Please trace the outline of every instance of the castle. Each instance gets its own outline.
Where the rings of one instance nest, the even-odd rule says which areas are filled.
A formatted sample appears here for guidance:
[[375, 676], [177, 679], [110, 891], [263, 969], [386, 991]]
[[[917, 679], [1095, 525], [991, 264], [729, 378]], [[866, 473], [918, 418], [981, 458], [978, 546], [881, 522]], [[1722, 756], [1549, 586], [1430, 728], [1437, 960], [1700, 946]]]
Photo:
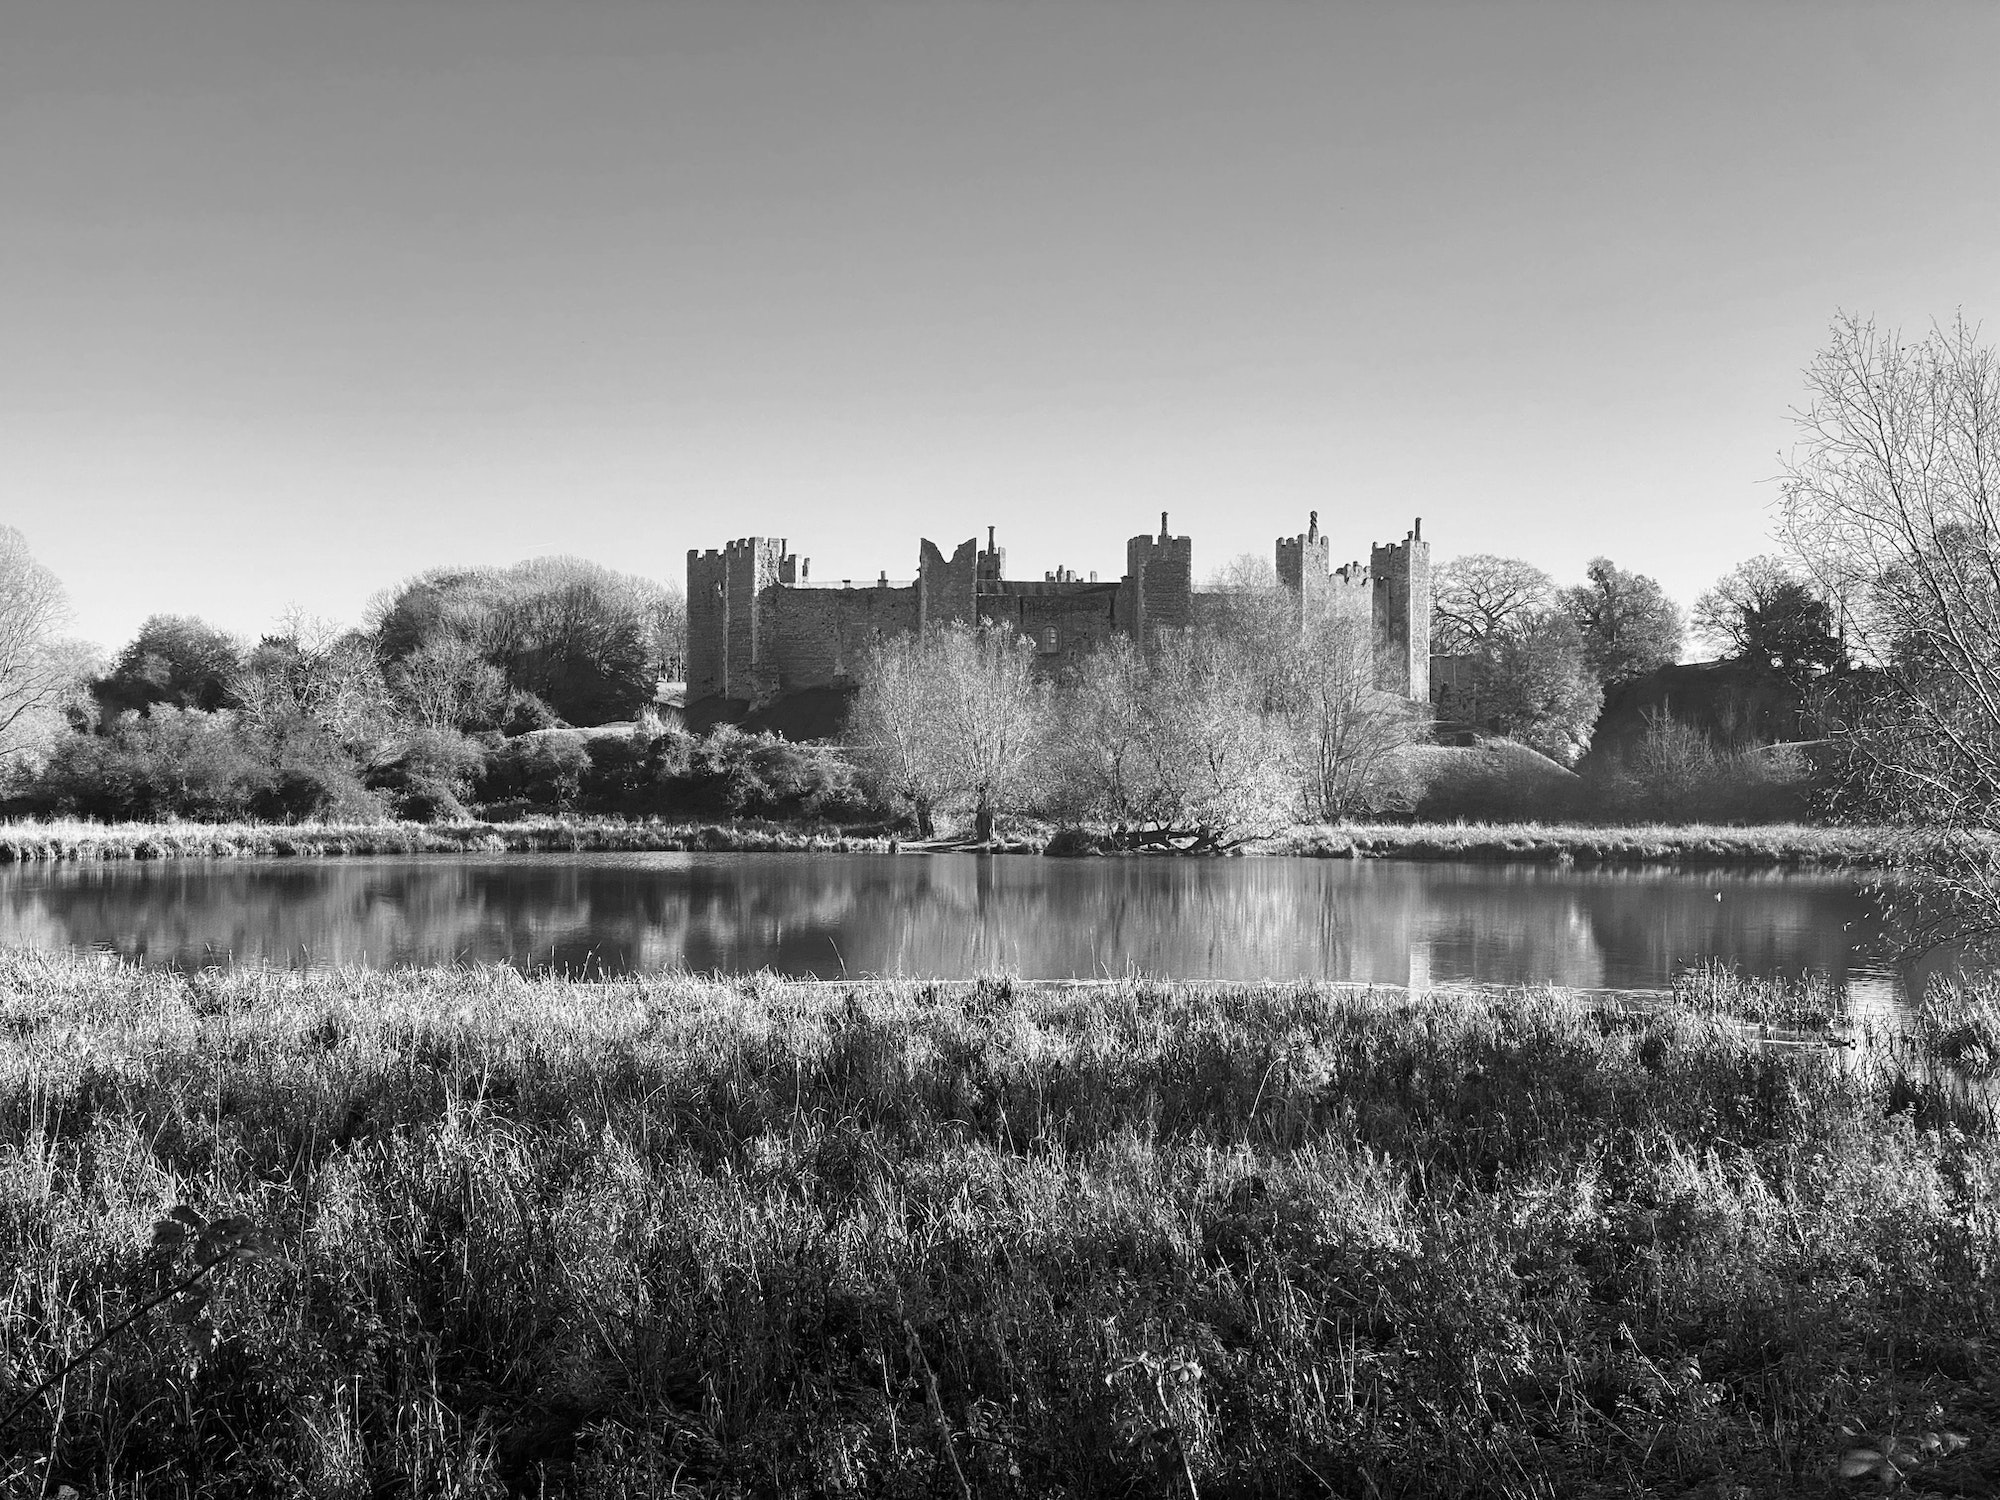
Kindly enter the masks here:
[[[1191, 537], [1171, 535], [1163, 512], [1159, 534], [1130, 538], [1122, 577], [1103, 582], [1059, 568], [1038, 581], [1009, 579], [991, 527], [984, 549], [969, 538], [947, 559], [931, 540], [921, 540], [914, 581], [811, 582], [810, 561], [791, 554], [786, 539], [751, 537], [687, 555], [687, 705], [707, 705], [706, 717], [735, 717], [814, 689], [851, 689], [875, 638], [951, 622], [1005, 625], [1035, 642], [1041, 657], [1055, 664], [1084, 654], [1116, 633], [1149, 643], [1162, 631], [1200, 624], [1228, 595], [1194, 587]], [[1418, 521], [1401, 542], [1373, 546], [1365, 569], [1357, 560], [1335, 568], [1315, 511], [1306, 532], [1276, 542], [1276, 576], [1304, 620], [1335, 612], [1371, 622], [1377, 649], [1377, 686], [1426, 704], [1429, 700], [1431, 587], [1429, 548]]]

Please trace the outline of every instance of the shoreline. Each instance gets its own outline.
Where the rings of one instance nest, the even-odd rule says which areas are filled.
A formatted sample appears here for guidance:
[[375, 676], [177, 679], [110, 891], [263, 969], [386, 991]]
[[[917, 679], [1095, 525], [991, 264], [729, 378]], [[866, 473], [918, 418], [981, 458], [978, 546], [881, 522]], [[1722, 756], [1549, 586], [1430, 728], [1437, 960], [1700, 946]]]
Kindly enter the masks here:
[[[538, 818], [505, 823], [235, 824], [184, 823], [102, 824], [79, 821], [28, 821], [0, 824], [0, 865], [49, 862], [197, 858], [277, 859], [399, 855], [636, 853], [642, 852], [998, 854], [1043, 855], [1052, 831], [1044, 825], [1022, 826], [984, 846], [965, 840], [912, 841], [872, 827], [768, 822], [633, 822], [612, 818]], [[1309, 825], [1245, 844], [1225, 857], [1285, 857], [1615, 866], [1882, 869], [1907, 861], [1951, 841], [1951, 835], [1879, 828], [1802, 825], [1593, 825], [1530, 823]], [[1187, 858], [1148, 851], [1088, 850], [1062, 858]]]

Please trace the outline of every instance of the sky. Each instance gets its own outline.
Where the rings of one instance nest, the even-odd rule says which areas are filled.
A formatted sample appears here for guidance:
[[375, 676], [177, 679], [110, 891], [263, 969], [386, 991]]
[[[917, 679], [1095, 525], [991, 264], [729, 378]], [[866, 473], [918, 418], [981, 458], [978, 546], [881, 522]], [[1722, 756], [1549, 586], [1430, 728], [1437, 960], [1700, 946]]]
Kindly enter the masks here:
[[1304, 0], [730, 0], [619, 4], [596, 0], [13, 0], [0, 7], [0, 515], [69, 586], [77, 633], [114, 651], [153, 612], [188, 613], [252, 637], [290, 608], [352, 624], [377, 592], [423, 569], [567, 553], [668, 582], [684, 579], [685, 552], [753, 534], [788, 537], [817, 580], [912, 576], [919, 536], [950, 546], [996, 525], [1013, 576], [1122, 571], [1124, 540], [1170, 516], [1203, 574], [1319, 519], [1343, 557], [1423, 523], [1436, 558], [1497, 551], [1576, 582], [1593, 555], [1653, 575], [1682, 602], [1770, 541], [1775, 484], [1804, 368], [1840, 309], [1916, 332], [1959, 311], [2000, 331], [2000, 4], [1755, 3], [1317, 4]]

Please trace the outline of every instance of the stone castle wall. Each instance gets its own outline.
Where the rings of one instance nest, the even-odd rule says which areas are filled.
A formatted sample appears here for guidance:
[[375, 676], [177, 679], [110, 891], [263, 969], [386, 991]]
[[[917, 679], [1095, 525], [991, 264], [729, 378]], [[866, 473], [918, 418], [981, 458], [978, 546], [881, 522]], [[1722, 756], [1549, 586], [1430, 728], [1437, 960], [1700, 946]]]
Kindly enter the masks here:
[[[1163, 513], [1160, 532], [1128, 540], [1125, 575], [1115, 583], [1082, 582], [1065, 570], [1038, 582], [1004, 578], [1005, 555], [989, 532], [986, 548], [968, 539], [948, 559], [930, 539], [921, 540], [916, 580], [910, 584], [810, 585], [784, 539], [745, 537], [716, 550], [688, 552], [688, 703], [714, 700], [754, 708], [801, 691], [853, 688], [870, 644], [880, 637], [952, 623], [1004, 624], [1035, 641], [1039, 655], [1052, 664], [1077, 659], [1118, 633], [1147, 645], [1212, 615], [1219, 596], [1198, 595], [1193, 588], [1192, 538], [1171, 535]], [[1378, 686], [1427, 703], [1429, 687], [1430, 553], [1417, 524], [1402, 542], [1372, 548], [1367, 566], [1354, 562], [1335, 568], [1315, 512], [1305, 534], [1276, 541], [1277, 574], [1300, 623], [1332, 614], [1370, 622], [1377, 642]]]
[[760, 702], [812, 688], [853, 684], [874, 640], [920, 629], [919, 585], [896, 586], [779, 588], [768, 598], [775, 639], [770, 674], [753, 701]]
[[952, 623], [971, 623], [976, 617], [978, 548], [976, 541], [969, 540], [958, 547], [948, 563], [934, 543], [925, 538], [920, 542], [918, 580], [921, 627]]

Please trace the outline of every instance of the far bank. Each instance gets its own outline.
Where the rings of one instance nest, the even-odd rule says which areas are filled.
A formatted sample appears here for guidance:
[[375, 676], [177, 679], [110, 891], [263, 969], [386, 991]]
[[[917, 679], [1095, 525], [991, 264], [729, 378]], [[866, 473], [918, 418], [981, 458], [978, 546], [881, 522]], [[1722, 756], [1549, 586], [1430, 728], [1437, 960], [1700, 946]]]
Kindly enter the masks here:
[[[709, 822], [557, 817], [500, 822], [232, 823], [167, 822], [105, 824], [71, 820], [26, 820], [0, 824], [0, 864], [32, 861], [205, 858], [317, 858], [370, 855], [698, 852], [764, 853], [1043, 854], [1116, 857], [1161, 857], [1118, 849], [1109, 829], [1064, 830], [1028, 821], [1006, 822], [991, 842], [907, 840], [883, 825], [741, 819]], [[1657, 824], [1620, 826], [1524, 822], [1303, 825], [1234, 851], [1249, 856], [1624, 865], [1698, 865], [1745, 868], [1826, 867], [1887, 868], [1919, 858], [1951, 841], [1949, 835], [1866, 826]]]

